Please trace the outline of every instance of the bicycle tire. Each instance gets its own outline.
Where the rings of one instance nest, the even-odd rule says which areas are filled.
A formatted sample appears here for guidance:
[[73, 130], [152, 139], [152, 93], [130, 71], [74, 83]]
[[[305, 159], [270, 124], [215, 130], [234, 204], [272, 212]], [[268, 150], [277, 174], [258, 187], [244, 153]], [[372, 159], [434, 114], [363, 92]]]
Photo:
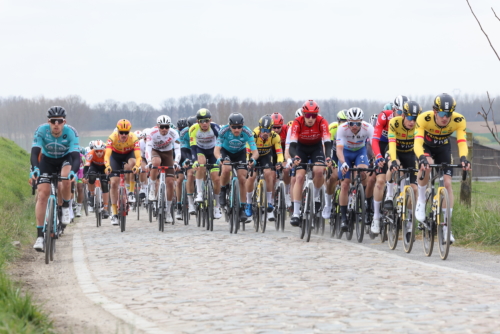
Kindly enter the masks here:
[[261, 181], [261, 187], [259, 205], [259, 214], [260, 216], [259, 221], [260, 225], [260, 229], [262, 233], [265, 233], [267, 221], [267, 211], [268, 207], [266, 182], [263, 178]]
[[358, 243], [361, 243], [363, 241], [364, 235], [366, 217], [365, 196], [363, 185], [359, 184], [357, 187], [356, 197], [355, 204], [355, 218], [356, 234]]
[[211, 180], [207, 178], [207, 226], [207, 230], [212, 231], [213, 231], [213, 225], [214, 215], [213, 217], [214, 207], [213, 186]]
[[53, 224], [54, 218], [54, 214], [55, 200], [51, 195], [48, 200], [45, 218], [45, 230], [44, 236], [45, 250], [44, 248], [45, 254], [45, 263], [48, 264], [50, 263], [50, 257], [52, 245]]
[[[451, 229], [450, 210], [450, 202], [448, 192], [445, 187], [439, 187], [438, 190], [438, 220], [436, 225], [437, 229], [438, 245], [440, 256], [442, 260], [446, 260], [448, 256], [451, 243], [450, 242]], [[444, 226], [447, 226], [446, 235], [444, 233]], [[444, 217], [443, 216], [443, 210], [445, 210]], [[446, 242], [444, 239], [446, 236]]]
[[281, 219], [280, 226], [281, 232], [284, 232], [285, 230], [286, 212], [287, 214], [286, 201], [286, 188], [284, 183], [282, 182], [280, 186], [281, 198]]
[[[410, 253], [412, 249], [415, 238], [415, 207], [416, 205], [414, 192], [412, 186], [407, 186], [404, 190], [404, 197], [403, 208], [402, 212], [404, 216], [403, 217], [403, 224], [402, 228], [403, 232], [403, 246], [406, 253]], [[410, 239], [406, 238], [407, 233], [410, 233]], [[407, 227], [410, 226], [410, 228]]]
[[317, 223], [318, 226], [317, 230], [319, 235], [323, 236], [325, 231], [325, 220], [322, 215], [322, 211], [325, 205], [325, 192], [324, 187], [320, 187], [320, 201], [321, 203], [319, 211], [315, 213], [316, 218], [315, 219]]
[[314, 187], [313, 182], [310, 182], [308, 186], [309, 192], [307, 202], [307, 208], [305, 216], [306, 217], [305, 222], [306, 229], [305, 234], [306, 242], [310, 242], [311, 233], [312, 231], [315, 212], [315, 204], [313, 196], [314, 192]]
[[136, 182], [135, 185], [134, 191], [134, 195], [136, 200], [134, 204], [135, 208], [137, 211], [137, 220], [140, 220], [140, 207], [141, 201], [139, 192], [139, 182]]
[[182, 212], [184, 223], [184, 225], [189, 225], [189, 220], [190, 216], [189, 211], [189, 206], [187, 194], [186, 187], [187, 180], [185, 178], [182, 183], [182, 195], [181, 204]]
[[200, 205], [201, 204], [195, 204], [196, 212], [196, 217], [197, 227], [199, 227], [201, 226], [202, 218], [202, 209]]
[[435, 223], [433, 219], [432, 207], [433, 197], [433, 192], [431, 188], [426, 188], [425, 219], [425, 224], [422, 224], [422, 230], [423, 246], [424, 254], [429, 257], [432, 255], [434, 245], [435, 227]]
[[83, 205], [86, 217], [87, 215], [88, 217], [88, 189], [86, 184], [84, 184], [83, 187], [84, 196], [83, 201]]
[[302, 196], [300, 210], [301, 214], [300, 215], [300, 220], [299, 233], [300, 239], [303, 239], [305, 235], [306, 229], [305, 218], [305, 214], [308, 203], [307, 201], [308, 199], [309, 188], [305, 187], [302, 192]]
[[260, 222], [259, 208], [260, 202], [260, 194], [261, 190], [260, 185], [260, 180], [256, 180], [256, 184], [254, 187], [254, 192], [252, 198], [252, 203], [247, 204], [252, 206], [252, 217], [254, 225], [254, 228], [255, 232], [259, 232]]
[[333, 214], [332, 216], [334, 220], [334, 227], [335, 238], [337, 239], [341, 239], [343, 232], [340, 228], [340, 222], [341, 218], [340, 211], [340, 193], [341, 189], [339, 185], [337, 185], [334, 192], [332, 205], [333, 207]]
[[149, 201], [148, 204], [148, 208], [149, 222], [152, 223], [153, 213], [153, 209], [154, 211], [153, 207], [154, 203], [151, 201]]
[[274, 200], [276, 211], [274, 223], [276, 232], [277, 230], [278, 232], [280, 228], [281, 214], [280, 207], [281, 209], [281, 195], [280, 190], [281, 192], [280, 183], [283, 181], [280, 181], [275, 189], [274, 194]]
[[[232, 207], [234, 211], [233, 217], [234, 221], [233, 232], [236, 235], [240, 227], [239, 207], [241, 202], [240, 203], [239, 192], [239, 182], [236, 178], [232, 183], [233, 183], [232, 188], [232, 197], [231, 201]], [[245, 222], [242, 222], [243, 226], [243, 231]]]
[[96, 187], [94, 193], [94, 210], [96, 217], [96, 223], [97, 227], [100, 227], [101, 225], [101, 221], [102, 217], [101, 212], [101, 189], [100, 187]]
[[126, 204], [127, 196], [126, 192], [124, 188], [119, 188], [118, 210], [119, 222], [121, 232], [125, 232], [126, 222], [126, 211], [125, 213], [126, 208]]
[[394, 196], [393, 210], [389, 211], [388, 217], [389, 219], [389, 223], [387, 227], [388, 243], [390, 249], [393, 250], [397, 247], [398, 239], [399, 239], [400, 217], [397, 212], [397, 205], [396, 200], [399, 195]]
[[159, 230], [160, 232], [164, 232], [165, 218], [165, 213], [166, 205], [165, 200], [166, 202], [165, 195], [165, 185], [160, 183], [160, 187], [158, 195], [158, 208], [157, 213]]

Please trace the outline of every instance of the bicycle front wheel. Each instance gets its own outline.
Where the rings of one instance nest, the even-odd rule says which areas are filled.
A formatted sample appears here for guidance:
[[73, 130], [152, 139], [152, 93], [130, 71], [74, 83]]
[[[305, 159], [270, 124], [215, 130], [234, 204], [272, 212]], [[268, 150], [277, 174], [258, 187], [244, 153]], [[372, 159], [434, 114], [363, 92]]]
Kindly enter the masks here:
[[96, 223], [97, 227], [100, 227], [101, 225], [102, 215], [101, 213], [102, 209], [101, 205], [102, 199], [102, 194], [100, 186], [95, 188], [94, 205], [94, 210], [96, 217]]
[[309, 242], [311, 234], [313, 227], [314, 229], [313, 224], [315, 213], [315, 202], [313, 197], [314, 191], [314, 187], [313, 182], [310, 182], [308, 186], [308, 192], [307, 201], [305, 209], [305, 216], [304, 214], [305, 220], [304, 222], [305, 226], [305, 232], [306, 242]]
[[321, 201], [320, 207], [318, 211], [313, 214], [315, 215], [316, 229], [317, 233], [318, 233], [323, 236], [325, 231], [325, 220], [322, 215], [322, 211], [325, 205], [325, 192], [324, 187], [320, 187], [320, 203]]
[[439, 249], [440, 255], [442, 260], [446, 260], [449, 252], [450, 242], [451, 229], [450, 208], [450, 202], [448, 193], [446, 187], [439, 187], [438, 190], [438, 202], [437, 227], [437, 232]]
[[165, 185], [161, 183], [160, 188], [158, 194], [158, 208], [157, 212], [159, 228], [159, 231], [164, 232], [166, 209], [165, 197], [166, 193]]
[[213, 231], [213, 222], [214, 218], [213, 214], [214, 210], [214, 198], [213, 185], [210, 179], [208, 179], [207, 182], [207, 206], [206, 204], [207, 210], [207, 230], [212, 231]]
[[185, 225], [189, 225], [189, 217], [190, 219], [189, 208], [188, 199], [186, 187], [187, 180], [183, 180], [182, 185], [182, 198], [181, 202], [182, 212], [184, 223]]
[[140, 192], [139, 183], [136, 179], [134, 194], [136, 200], [134, 204], [134, 206], [137, 212], [137, 220], [140, 220], [140, 208], [141, 200], [139, 192]]
[[[240, 204], [239, 183], [237, 179], [235, 179], [232, 183], [232, 190], [231, 201], [233, 213], [233, 231], [236, 235], [238, 231], [240, 226], [240, 217], [239, 212]], [[243, 230], [245, 222], [242, 222], [243, 226]]]
[[357, 188], [355, 203], [354, 212], [357, 241], [360, 243], [363, 241], [365, 225], [366, 216], [365, 197], [364, 189], [362, 184], [359, 184]]
[[433, 193], [431, 188], [426, 189], [425, 218], [425, 222], [421, 225], [422, 233], [424, 254], [429, 257], [432, 255], [434, 244], [435, 226], [435, 222], [433, 218], [432, 206], [433, 198]]
[[56, 202], [55, 204], [55, 199], [52, 195], [47, 202], [47, 207], [45, 219], [45, 229], [44, 240], [45, 246], [44, 244], [45, 250], [45, 263], [48, 265], [51, 259], [52, 249], [52, 239], [54, 236], [53, 232], [54, 228], [55, 208]]
[[120, 228], [121, 232], [125, 232], [126, 222], [126, 214], [127, 200], [127, 196], [126, 192], [124, 188], [119, 188], [119, 199], [118, 212]]
[[416, 205], [414, 192], [412, 186], [407, 186], [404, 190], [404, 197], [402, 217], [403, 243], [404, 249], [406, 253], [410, 253], [415, 239], [415, 207]]
[[260, 195], [258, 208], [259, 220], [261, 231], [263, 233], [265, 232], [267, 220], [267, 210], [268, 206], [267, 197], [267, 192], [266, 183], [264, 179], [263, 179], [259, 181], [260, 187]]
[[83, 205], [86, 217], [87, 215], [88, 217], [88, 188], [86, 184], [84, 184], [83, 187], [84, 197], [83, 201]]

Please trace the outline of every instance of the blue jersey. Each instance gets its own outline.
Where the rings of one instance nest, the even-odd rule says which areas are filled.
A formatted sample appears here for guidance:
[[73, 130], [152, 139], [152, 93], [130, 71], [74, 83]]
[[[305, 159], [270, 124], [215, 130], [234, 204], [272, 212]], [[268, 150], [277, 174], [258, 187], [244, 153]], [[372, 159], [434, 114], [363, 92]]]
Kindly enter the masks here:
[[246, 144], [249, 144], [250, 151], [253, 151], [257, 149], [254, 138], [252, 130], [246, 126], [244, 126], [239, 137], [234, 136], [229, 126], [230, 125], [225, 125], [219, 130], [219, 135], [216, 142], [216, 146], [224, 148], [228, 152], [233, 154], [241, 151], [246, 149]]
[[46, 123], [39, 126], [35, 132], [32, 147], [38, 147], [42, 149], [42, 154], [50, 158], [60, 158], [72, 152], [80, 152], [79, 145], [79, 139], [77, 131], [71, 125], [64, 125], [61, 135], [57, 138], [52, 135], [49, 123]]
[[190, 142], [189, 131], [189, 127], [186, 127], [181, 131], [179, 136], [180, 138], [181, 148], [190, 148]]

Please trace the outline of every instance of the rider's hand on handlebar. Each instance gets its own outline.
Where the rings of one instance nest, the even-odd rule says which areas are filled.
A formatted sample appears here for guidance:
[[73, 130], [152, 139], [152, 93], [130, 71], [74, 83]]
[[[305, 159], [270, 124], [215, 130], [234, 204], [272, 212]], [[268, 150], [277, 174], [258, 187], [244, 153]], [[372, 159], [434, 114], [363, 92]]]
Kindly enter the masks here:
[[293, 160], [294, 164], [297, 166], [300, 164], [301, 160], [299, 156], [295, 156]]
[[340, 171], [341, 169], [342, 174], [346, 174], [347, 173], [349, 169], [349, 165], [345, 162], [344, 161], [340, 167]]
[[384, 158], [379, 154], [378, 156], [377, 154], [377, 158], [375, 162], [375, 163], [378, 167], [383, 168], [385, 163], [386, 162]]
[[132, 169], [132, 171], [135, 175], [136, 174], [140, 171], [140, 165], [135, 165]]
[[425, 155], [421, 155], [419, 158], [419, 168], [422, 169], [420, 170], [429, 169], [429, 164]]
[[112, 172], [112, 170], [111, 165], [110, 167], [109, 165], [105, 167], [105, 174], [108, 175]]
[[399, 166], [396, 160], [394, 160], [391, 162], [391, 166], [390, 168], [391, 172], [393, 172], [399, 169]]
[[329, 157], [327, 157], [325, 161], [327, 165], [327, 166], [329, 169], [332, 165], [332, 159]]
[[256, 165], [256, 160], [254, 158], [250, 158], [248, 161], [249, 168], [250, 167], [252, 167]]
[[470, 163], [465, 156], [461, 156], [460, 159], [462, 165], [464, 170], [467, 171], [469, 171], [471, 168]]
[[39, 176], [40, 175], [40, 171], [38, 167], [34, 167], [32, 172], [30, 172], [30, 179], [36, 180]]

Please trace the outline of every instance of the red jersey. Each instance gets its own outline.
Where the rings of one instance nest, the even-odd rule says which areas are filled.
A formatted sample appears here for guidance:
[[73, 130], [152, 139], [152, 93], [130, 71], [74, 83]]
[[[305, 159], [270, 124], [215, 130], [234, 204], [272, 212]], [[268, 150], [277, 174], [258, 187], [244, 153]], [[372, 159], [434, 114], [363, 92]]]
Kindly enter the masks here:
[[330, 133], [328, 128], [329, 126], [328, 122], [323, 117], [318, 115], [315, 122], [312, 127], [305, 126], [305, 119], [303, 115], [295, 119], [289, 131], [292, 131], [290, 139], [291, 143], [296, 142], [306, 145], [312, 145], [320, 143], [323, 141], [328, 143], [330, 140]]
[[378, 116], [374, 131], [372, 142], [372, 148], [374, 155], [378, 158], [382, 157], [379, 143], [380, 141], [384, 142], [388, 142], [388, 129], [390, 120], [394, 117], [394, 112], [391, 110], [386, 110], [381, 112]]
[[289, 129], [287, 124], [283, 124], [282, 127], [281, 131], [279, 135], [280, 135], [281, 143], [282, 148], [286, 147], [285, 146], [287, 134], [287, 132]]

